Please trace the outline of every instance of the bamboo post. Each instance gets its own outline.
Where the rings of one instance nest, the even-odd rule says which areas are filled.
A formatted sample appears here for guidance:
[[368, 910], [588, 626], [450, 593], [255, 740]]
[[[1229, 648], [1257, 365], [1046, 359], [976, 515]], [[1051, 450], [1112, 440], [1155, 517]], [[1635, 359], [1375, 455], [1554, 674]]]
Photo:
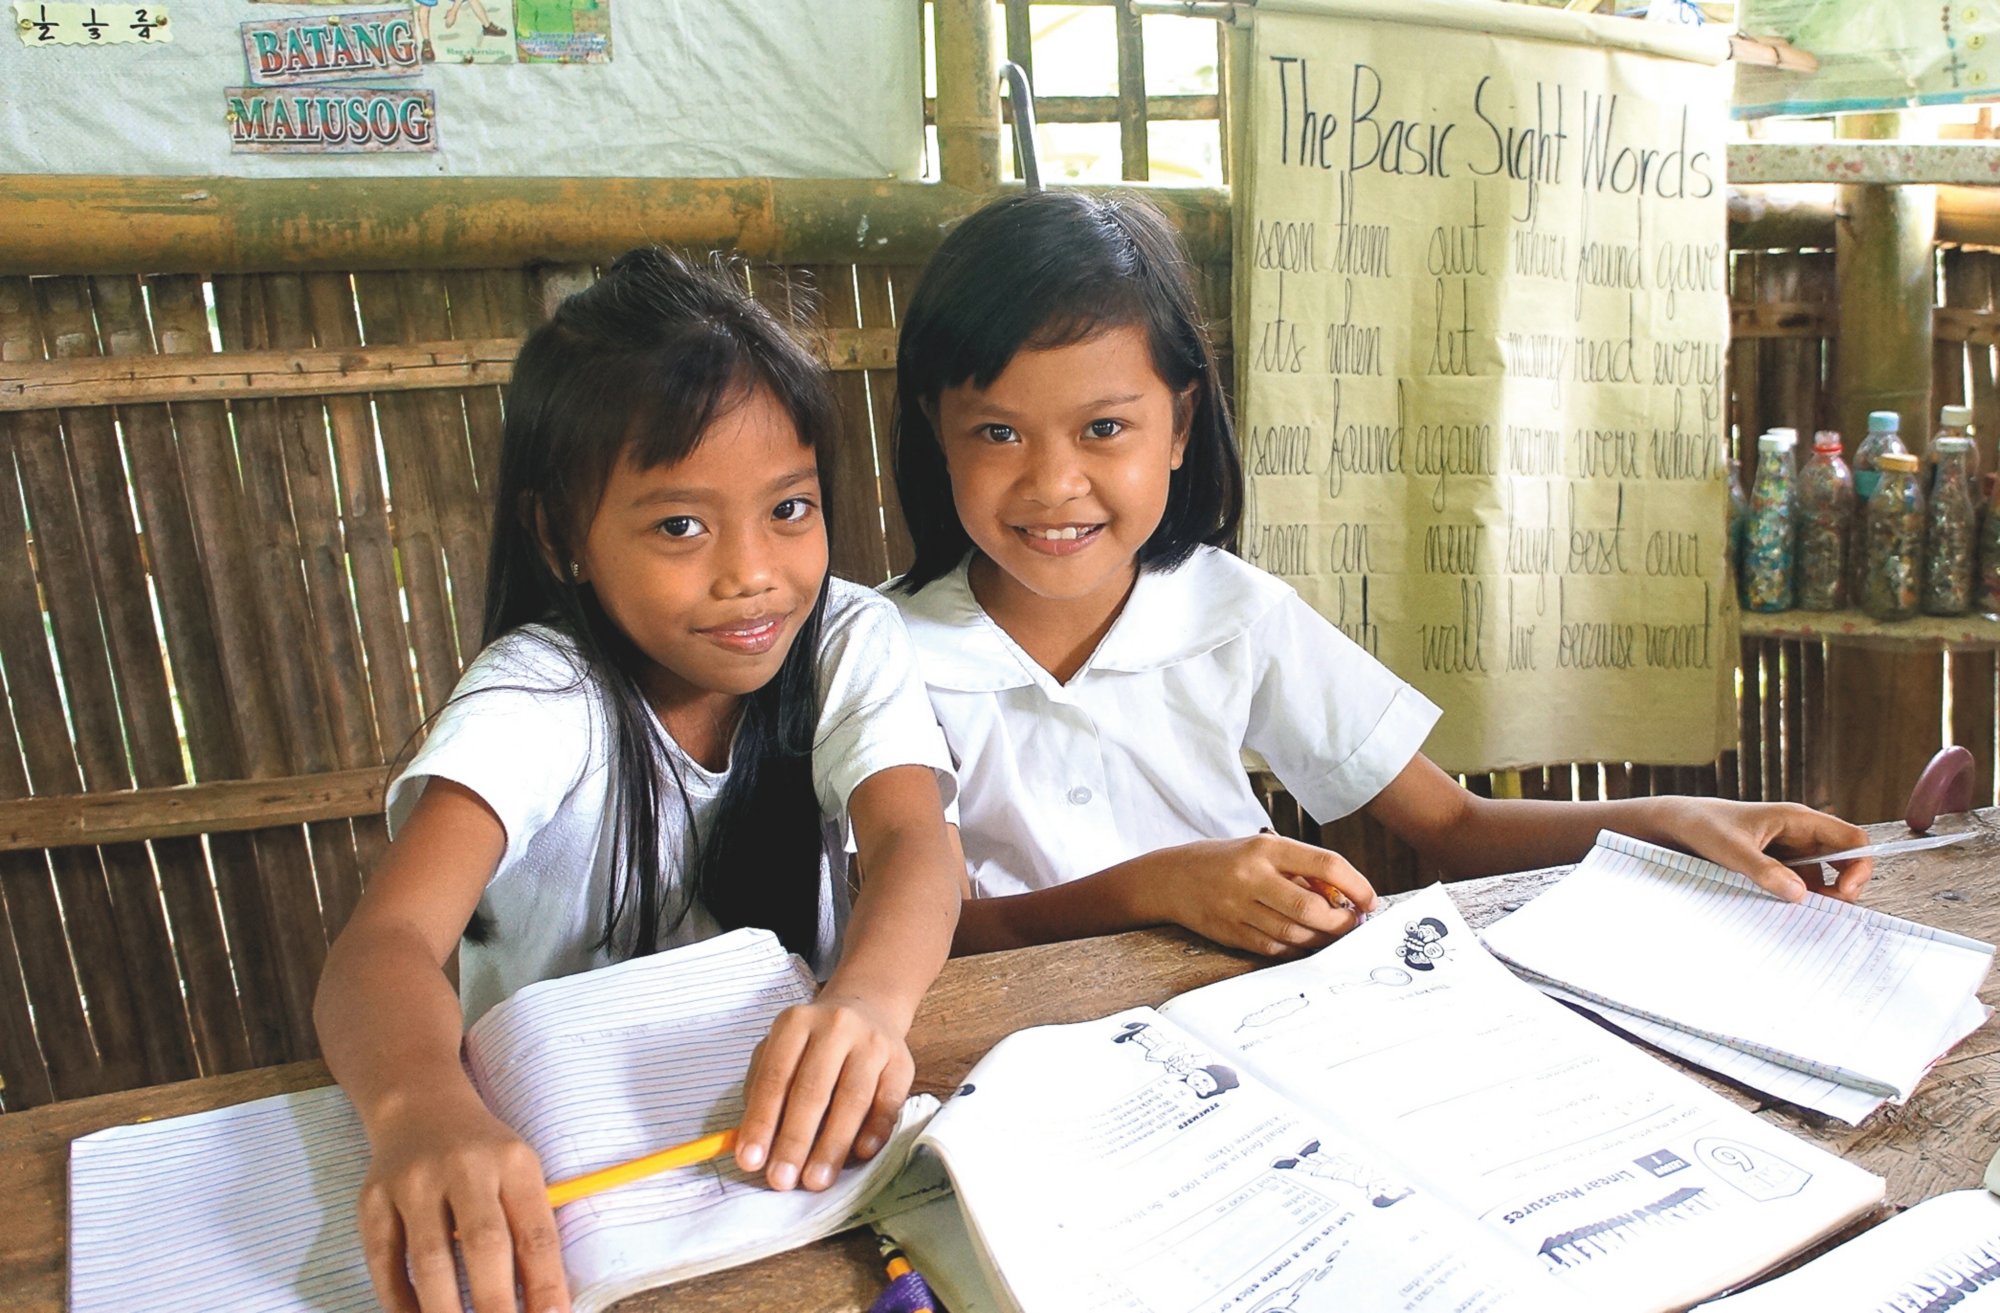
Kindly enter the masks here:
[[[1928, 431], [1935, 305], [1935, 193], [1930, 186], [1843, 185], [1839, 220], [1836, 226], [1836, 277], [1841, 337], [1834, 372], [1835, 414], [1850, 447], [1865, 432], [1867, 412], [1883, 408], [1899, 411], [1908, 445], [1920, 451]], [[1898, 815], [1921, 768], [1941, 744], [1942, 663], [1933, 655], [1910, 655], [1835, 645], [1829, 653], [1826, 670], [1833, 810], [1857, 822], [1874, 822]], [[1839, 123], [1842, 137], [1893, 138], [1898, 135], [1898, 114], [1852, 115]]]
[[1150, 179], [1150, 156], [1147, 125], [1145, 68], [1142, 17], [1122, 0], [1115, 7], [1119, 122], [1123, 180], [1145, 181]]
[[944, 183], [978, 193], [989, 193], [999, 187], [1001, 127], [995, 11], [993, 0], [936, 0], [937, 127], [940, 177]]

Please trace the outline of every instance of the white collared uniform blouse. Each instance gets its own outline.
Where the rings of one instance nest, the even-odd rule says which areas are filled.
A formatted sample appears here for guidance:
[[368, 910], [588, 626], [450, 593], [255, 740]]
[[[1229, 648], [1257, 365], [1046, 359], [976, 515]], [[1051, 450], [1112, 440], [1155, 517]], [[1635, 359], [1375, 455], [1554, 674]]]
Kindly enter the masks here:
[[1074, 880], [1153, 850], [1200, 840], [1252, 835], [1269, 822], [1241, 765], [1244, 748], [1259, 754], [1311, 815], [1328, 822], [1364, 806], [1413, 759], [1440, 710], [1316, 613], [1283, 581], [1221, 550], [1203, 547], [1175, 572], [1142, 572], [1121, 614], [1093, 654], [1067, 684], [1057, 682], [989, 618], [970, 593], [965, 563], [912, 596], [888, 586], [915, 643], [923, 676], [960, 780], [959, 825], [976, 897], [1027, 892]]

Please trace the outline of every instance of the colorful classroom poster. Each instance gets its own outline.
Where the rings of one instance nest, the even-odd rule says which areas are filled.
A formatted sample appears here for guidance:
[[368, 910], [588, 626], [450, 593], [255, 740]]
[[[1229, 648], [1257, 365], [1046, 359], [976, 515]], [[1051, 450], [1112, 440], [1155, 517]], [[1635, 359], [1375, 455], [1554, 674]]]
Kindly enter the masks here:
[[452, 64], [499, 64], [516, 62], [515, 38], [510, 29], [513, 21], [508, 0], [414, 0], [413, 9], [422, 38], [431, 44], [436, 62]]
[[2000, 3], [1995, 0], [1949, 0], [1939, 3], [1885, 3], [1881, 0], [1744, 0], [1742, 30], [1751, 35], [1780, 37], [1816, 58], [1820, 68], [1811, 74], [1746, 65], [1737, 70], [1734, 113], [1742, 119], [1782, 114], [1819, 114], [1989, 100], [2000, 94]]
[[1726, 335], [1723, 38], [1691, 29], [1457, 0], [1263, 0], [1250, 42], [1245, 207], [1238, 212], [1236, 351], [1250, 508], [1242, 538], [1246, 558], [1286, 578], [1338, 627], [1441, 705], [1446, 713], [1425, 750], [1447, 770], [1473, 771], [1565, 761], [1713, 762], [1734, 719], [1735, 614], [1725, 553], [1724, 358]]
[[288, 86], [344, 80], [389, 80], [421, 76], [422, 62], [411, 11], [404, 6], [252, 21], [240, 25], [249, 79], [255, 86]]
[[525, 63], [606, 63], [612, 59], [610, 0], [515, 0], [515, 18], [518, 28], [517, 46], [520, 60]]
[[165, 6], [47, 2], [40, 0], [15, 0], [16, 29], [23, 45], [49, 45], [104, 46], [126, 44], [158, 44], [172, 40]]
[[351, 87], [336, 82], [285, 88], [235, 87], [225, 90], [226, 115], [232, 151], [248, 153], [400, 153], [437, 151], [435, 94], [427, 89], [386, 89]]

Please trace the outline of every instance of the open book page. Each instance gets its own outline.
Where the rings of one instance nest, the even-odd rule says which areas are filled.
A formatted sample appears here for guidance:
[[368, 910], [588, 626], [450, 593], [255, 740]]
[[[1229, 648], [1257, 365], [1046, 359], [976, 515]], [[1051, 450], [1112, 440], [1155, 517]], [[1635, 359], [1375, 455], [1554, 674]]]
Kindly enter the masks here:
[[[467, 1035], [468, 1060], [485, 1100], [536, 1150], [552, 1182], [735, 1126], [743, 1113], [743, 1080], [754, 1050], [779, 1012], [815, 996], [811, 974], [766, 931], [747, 929], [581, 975], [530, 986], [488, 1012]], [[912, 1099], [892, 1142], [869, 1164], [851, 1167], [825, 1192], [773, 1192], [726, 1158], [642, 1180], [565, 1205], [556, 1214], [576, 1308], [583, 1313], [637, 1290], [779, 1252], [845, 1227], [872, 1193], [897, 1173], [934, 1100]]]
[[1798, 1310], [1842, 1310], [1848, 1313], [1924, 1313], [1949, 1309], [1956, 1313], [1993, 1313], [2000, 1308], [2000, 1199], [1985, 1190], [1962, 1190], [1928, 1199], [1793, 1272], [1745, 1292], [1699, 1306], [1703, 1313], [1794, 1313]]
[[994, 1299], [1002, 1308], [1106, 1313], [1316, 1310], [1546, 1310], [1570, 1307], [1561, 1288], [1364, 1148], [1309, 1118], [1151, 1009], [1135, 1009], [1096, 1021], [1024, 1030], [1002, 1041], [979, 1063], [923, 1136], [949, 1170]]
[[[1883, 1096], [1767, 1059], [1748, 1051], [1647, 1018], [1619, 1010], [1599, 1000], [1586, 998], [1545, 982], [1536, 982], [1545, 994], [1593, 1013], [1613, 1026], [1649, 1044], [1739, 1084], [1855, 1125], [1888, 1101]], [[1975, 999], [1968, 999], [1943, 1037], [1940, 1056], [1985, 1024], [1992, 1011]]]
[[1884, 1097], [1904, 1098], [1948, 1044], [1946, 1037], [1992, 966], [1992, 946], [1823, 896], [1788, 904], [1714, 863], [1607, 832], [1569, 878], [1483, 932], [1487, 947], [1522, 971], [1575, 993]]
[[1440, 886], [1399, 903], [1312, 958], [1271, 968], [1185, 994], [1161, 1010], [1309, 1110], [1388, 1153], [1606, 1313], [1674, 1308], [1724, 1288], [1831, 1231], [1881, 1198], [1883, 1181], [1765, 1123], [1523, 984], [1482, 948]]

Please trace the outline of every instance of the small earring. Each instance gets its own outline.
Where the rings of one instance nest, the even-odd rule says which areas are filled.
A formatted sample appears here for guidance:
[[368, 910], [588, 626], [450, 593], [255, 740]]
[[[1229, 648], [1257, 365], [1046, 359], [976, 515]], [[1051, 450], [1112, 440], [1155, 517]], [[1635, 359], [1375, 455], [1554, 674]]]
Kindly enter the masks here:
[[569, 564], [569, 574], [572, 582], [577, 582], [580, 578], [580, 564], [573, 560]]

